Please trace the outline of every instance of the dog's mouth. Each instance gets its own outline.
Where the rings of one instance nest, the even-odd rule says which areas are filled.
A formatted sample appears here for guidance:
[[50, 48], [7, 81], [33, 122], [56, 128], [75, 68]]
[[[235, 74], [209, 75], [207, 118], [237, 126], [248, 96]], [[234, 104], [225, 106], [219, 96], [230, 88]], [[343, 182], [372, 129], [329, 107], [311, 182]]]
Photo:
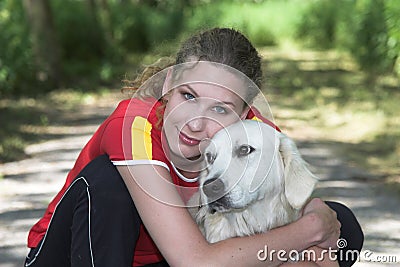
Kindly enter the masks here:
[[230, 211], [231, 208], [227, 205], [226, 200], [225, 202], [223, 199], [224, 198], [217, 200], [209, 204], [208, 205], [209, 212], [212, 214], [215, 214], [217, 212], [221, 212], [219, 213], [226, 212]]
[[229, 201], [229, 199], [225, 197], [223, 197], [221, 198], [208, 204], [208, 209], [211, 214], [218, 213], [238, 212], [239, 212], [247, 208], [248, 205], [244, 206], [239, 206], [235, 205]]

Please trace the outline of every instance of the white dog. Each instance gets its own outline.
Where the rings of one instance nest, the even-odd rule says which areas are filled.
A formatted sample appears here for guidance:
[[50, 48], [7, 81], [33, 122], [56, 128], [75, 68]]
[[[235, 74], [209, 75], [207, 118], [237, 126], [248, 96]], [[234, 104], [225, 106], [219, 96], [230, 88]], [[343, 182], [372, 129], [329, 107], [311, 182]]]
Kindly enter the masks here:
[[232, 237], [245, 236], [268, 231], [270, 229], [287, 224], [297, 219], [300, 215], [300, 211], [312, 193], [317, 180], [315, 176], [310, 172], [292, 140], [269, 125], [256, 121], [247, 120], [241, 121], [221, 130], [212, 138], [210, 143], [205, 150], [205, 156], [208, 167], [202, 172], [199, 180], [201, 189], [198, 193], [192, 197], [190, 203], [200, 203], [199, 208], [190, 210], [207, 240], [212, 243]]

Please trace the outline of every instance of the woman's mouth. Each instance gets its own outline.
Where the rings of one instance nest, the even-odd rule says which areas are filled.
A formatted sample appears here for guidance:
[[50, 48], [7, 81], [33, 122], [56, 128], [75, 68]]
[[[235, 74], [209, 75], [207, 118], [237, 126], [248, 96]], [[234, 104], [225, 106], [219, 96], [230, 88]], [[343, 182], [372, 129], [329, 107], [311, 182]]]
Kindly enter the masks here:
[[196, 139], [192, 138], [181, 132], [179, 132], [179, 139], [185, 144], [191, 146], [195, 146], [200, 144], [201, 140]]

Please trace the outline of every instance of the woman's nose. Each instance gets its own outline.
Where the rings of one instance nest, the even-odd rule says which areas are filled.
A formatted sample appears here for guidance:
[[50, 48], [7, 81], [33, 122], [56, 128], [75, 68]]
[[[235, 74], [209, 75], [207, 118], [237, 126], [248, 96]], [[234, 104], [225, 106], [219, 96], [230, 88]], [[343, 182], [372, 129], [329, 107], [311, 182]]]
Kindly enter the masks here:
[[204, 119], [200, 117], [198, 117], [189, 121], [187, 125], [188, 125], [189, 129], [194, 132], [202, 131], [204, 127]]

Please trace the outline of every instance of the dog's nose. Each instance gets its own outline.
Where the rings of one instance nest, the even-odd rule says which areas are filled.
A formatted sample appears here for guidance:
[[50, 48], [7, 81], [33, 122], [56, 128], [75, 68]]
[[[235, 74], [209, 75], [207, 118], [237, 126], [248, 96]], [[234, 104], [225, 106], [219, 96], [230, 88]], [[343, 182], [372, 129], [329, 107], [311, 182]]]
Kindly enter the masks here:
[[207, 197], [222, 197], [224, 192], [224, 184], [222, 180], [217, 178], [211, 178], [213, 179], [206, 180], [203, 185], [203, 191]]

